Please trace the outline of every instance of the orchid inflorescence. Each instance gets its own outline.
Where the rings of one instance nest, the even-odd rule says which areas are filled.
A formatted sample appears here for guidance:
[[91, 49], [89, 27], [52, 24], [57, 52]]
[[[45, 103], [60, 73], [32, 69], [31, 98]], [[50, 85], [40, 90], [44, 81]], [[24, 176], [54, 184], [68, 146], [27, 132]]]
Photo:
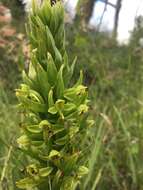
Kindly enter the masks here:
[[28, 72], [23, 71], [23, 84], [15, 91], [19, 101], [19, 107], [23, 110], [24, 120], [22, 123], [22, 135], [17, 141], [21, 150], [29, 157], [29, 165], [25, 167], [25, 176], [26, 177], [16, 182], [17, 187], [23, 189], [34, 188], [46, 190], [74, 190], [78, 185], [82, 177], [88, 173], [88, 169], [84, 164], [84, 156], [81, 145], [83, 139], [86, 134], [87, 128], [93, 122], [88, 119], [88, 91], [87, 87], [83, 85], [83, 74], [81, 71], [79, 78], [75, 84], [71, 86], [70, 81], [73, 74], [76, 58], [73, 62], [70, 67], [67, 52], [66, 54], [65, 46], [64, 15], [64, 10], [61, 2], [57, 2], [51, 5], [51, 0], [44, 0], [40, 7], [33, 1], [33, 6], [32, 11], [29, 16], [29, 22], [27, 28], [27, 32], [29, 37], [31, 52], [29, 67]]

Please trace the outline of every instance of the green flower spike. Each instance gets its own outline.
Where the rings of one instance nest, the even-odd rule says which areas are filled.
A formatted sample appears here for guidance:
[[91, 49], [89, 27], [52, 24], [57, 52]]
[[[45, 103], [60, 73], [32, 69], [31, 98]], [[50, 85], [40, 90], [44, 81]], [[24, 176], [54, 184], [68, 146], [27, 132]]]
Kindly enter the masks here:
[[31, 50], [31, 57], [28, 72], [23, 71], [23, 84], [15, 91], [18, 98], [20, 107], [24, 113], [24, 120], [22, 126], [22, 135], [17, 141], [20, 147], [25, 154], [27, 154], [29, 165], [25, 167], [25, 178], [19, 180], [16, 184], [18, 188], [23, 189], [56, 190], [75, 190], [79, 183], [82, 177], [88, 173], [88, 169], [84, 165], [82, 149], [80, 145], [86, 134], [87, 130], [87, 126], [91, 126], [91, 121], [87, 120], [88, 107], [87, 103], [88, 91], [87, 87], [82, 84], [83, 74], [81, 71], [80, 76], [75, 85], [70, 86], [70, 82], [73, 72], [76, 58], [71, 65], [69, 65], [68, 56], [65, 49], [64, 13], [63, 5], [60, 1], [51, 4], [51, 0], [44, 0], [40, 7], [33, 0], [33, 9], [29, 16], [29, 21], [27, 28]]

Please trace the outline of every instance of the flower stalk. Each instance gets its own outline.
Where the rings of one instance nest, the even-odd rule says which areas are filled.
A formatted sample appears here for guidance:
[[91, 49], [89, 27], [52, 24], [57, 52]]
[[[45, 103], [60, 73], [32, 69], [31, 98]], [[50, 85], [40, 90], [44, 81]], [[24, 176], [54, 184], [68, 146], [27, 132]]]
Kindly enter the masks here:
[[29, 22], [27, 28], [31, 51], [31, 56], [28, 72], [23, 71], [23, 84], [16, 91], [16, 95], [19, 101], [19, 106], [24, 112], [24, 119], [22, 127], [22, 134], [18, 141], [19, 146], [29, 157], [29, 164], [26, 168], [25, 177], [16, 183], [20, 189], [37, 188], [43, 190], [47, 189], [56, 190], [74, 190], [78, 185], [82, 177], [88, 173], [88, 170], [82, 162], [84, 156], [80, 144], [86, 134], [89, 121], [87, 118], [88, 110], [88, 91], [87, 87], [83, 85], [83, 75], [80, 71], [80, 76], [77, 82], [72, 87], [70, 84], [74, 69], [76, 58], [70, 66], [65, 47], [64, 14], [64, 10], [61, 2], [55, 2], [51, 4], [51, 0], [44, 0], [40, 7], [33, 1], [33, 6], [32, 11], [29, 16]]

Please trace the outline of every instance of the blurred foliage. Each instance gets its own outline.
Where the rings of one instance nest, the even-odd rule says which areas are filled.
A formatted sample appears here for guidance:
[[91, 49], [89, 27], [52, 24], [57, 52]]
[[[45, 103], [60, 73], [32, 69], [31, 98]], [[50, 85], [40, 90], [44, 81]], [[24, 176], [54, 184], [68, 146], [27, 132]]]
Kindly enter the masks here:
[[67, 27], [68, 40], [67, 44], [71, 60], [76, 54], [78, 58], [77, 71], [83, 68], [86, 76], [85, 81], [91, 89], [91, 96], [102, 104], [102, 100], [104, 97], [103, 107], [105, 102], [111, 106], [117, 103], [121, 104], [127, 102], [129, 98], [137, 98], [142, 85], [141, 81], [143, 80], [142, 75], [143, 68], [142, 63], [142, 58], [141, 54], [137, 54], [135, 51], [135, 47], [128, 46], [124, 45], [119, 45], [113, 40], [105, 33], [98, 33], [93, 30], [93, 31], [84, 32], [78, 31], [73, 26]]
[[[96, 123], [97, 129], [93, 132], [95, 135], [95, 143], [91, 149], [91, 155], [89, 159], [90, 172], [81, 189], [97, 189], [101, 190], [116, 189], [128, 189], [126, 190], [142, 189], [142, 182], [141, 178], [143, 170], [142, 161], [142, 118], [142, 104], [143, 98], [142, 93], [143, 71], [142, 48], [140, 47], [138, 42], [140, 37], [138, 33], [142, 29], [136, 29], [137, 33], [134, 30], [128, 45], [120, 45], [111, 38], [105, 33], [99, 33], [92, 31], [85, 32], [78, 30], [73, 25], [67, 27], [68, 40], [67, 44], [71, 60], [76, 54], [78, 58], [77, 71], [83, 68], [86, 76], [85, 83], [90, 87], [90, 95], [92, 98], [92, 110]], [[139, 37], [135, 39], [136, 35]]]
[[23, 49], [25, 49], [26, 44], [23, 33], [25, 32], [24, 28], [24, 24], [25, 20], [24, 14], [21, 14], [21, 10], [25, 11], [23, 9], [19, 7], [18, 1], [12, 1], [10, 2], [6, 0], [2, 0], [3, 4], [1, 2], [0, 5], [1, 10], [0, 14], [1, 18], [0, 23], [0, 53], [1, 57], [0, 64], [0, 87], [4, 88], [7, 92], [13, 92], [12, 94], [14, 94], [14, 87], [15, 89], [21, 77], [19, 72], [21, 68], [22, 65], [24, 64]]
[[[20, 0], [11, 0], [13, 1], [7, 0], [1, 0], [1, 2], [3, 5], [8, 7], [11, 11], [12, 15], [14, 19], [13, 21], [18, 20], [23, 20], [24, 22], [24, 17], [23, 17], [25, 14], [24, 10], [24, 6], [22, 4]], [[19, 23], [20, 25], [20, 22]]]
[[20, 122], [19, 113], [18, 115], [16, 106], [12, 105], [12, 101], [11, 99], [5, 92], [1, 87], [0, 90], [0, 105], [1, 109], [0, 114], [0, 145], [1, 143], [0, 150], [0, 189], [5, 190], [10, 189], [17, 189], [15, 185], [15, 181], [17, 180], [19, 176], [22, 176], [22, 172], [20, 174], [20, 171], [18, 174], [18, 168], [22, 171], [23, 167], [24, 163], [26, 162], [26, 158], [25, 157], [22, 161], [21, 157], [23, 153], [18, 150], [16, 142], [16, 139], [19, 134], [17, 129], [19, 126]]

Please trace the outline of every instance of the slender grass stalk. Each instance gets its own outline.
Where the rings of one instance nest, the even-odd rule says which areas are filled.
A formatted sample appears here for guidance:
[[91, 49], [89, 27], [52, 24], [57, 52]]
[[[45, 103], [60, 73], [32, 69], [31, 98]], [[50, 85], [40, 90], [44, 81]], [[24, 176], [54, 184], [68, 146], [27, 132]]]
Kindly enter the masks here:
[[91, 190], [96, 190], [96, 188], [102, 176], [102, 174], [103, 168], [101, 168], [98, 173], [96, 177]]
[[[133, 183], [136, 187], [137, 183], [137, 180], [136, 169], [133, 156], [131, 150], [129, 145], [127, 148], [128, 159], [129, 161], [129, 167], [132, 174], [131, 178], [132, 176]], [[126, 126], [121, 116], [121, 114], [115, 106], [114, 109], [118, 117], [119, 121], [119, 122], [124, 133], [124, 135], [128, 143], [131, 143], [131, 135]]]
[[[93, 177], [94, 177], [93, 175], [96, 163], [97, 163], [97, 161], [99, 154], [100, 149], [102, 145], [102, 140], [104, 132], [103, 126], [103, 122], [102, 122], [98, 129], [95, 141], [94, 146], [92, 150], [92, 151], [89, 161], [89, 173], [85, 181], [84, 185], [84, 189], [87, 189], [89, 182], [92, 178]], [[98, 175], [98, 173], [96, 178], [96, 175], [94, 180], [98, 182], [99, 182], [100, 177], [99, 179]], [[95, 184], [94, 185], [95, 187]]]
[[0, 183], [1, 181], [1, 187], [3, 190], [3, 185], [6, 174], [6, 170], [7, 170], [9, 165], [8, 164], [8, 163], [10, 159], [10, 158], [12, 151], [13, 147], [12, 144], [9, 148], [8, 153], [5, 159], [3, 167], [1, 174]]

